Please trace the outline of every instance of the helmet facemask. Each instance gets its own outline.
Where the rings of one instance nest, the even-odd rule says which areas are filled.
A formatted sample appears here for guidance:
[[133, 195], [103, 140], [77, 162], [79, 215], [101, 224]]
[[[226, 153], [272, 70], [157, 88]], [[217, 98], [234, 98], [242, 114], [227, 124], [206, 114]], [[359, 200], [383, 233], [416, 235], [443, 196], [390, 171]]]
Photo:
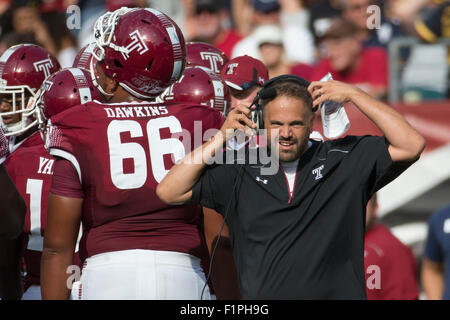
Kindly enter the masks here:
[[108, 12], [99, 17], [96, 21], [94, 28], [95, 43], [92, 52], [93, 55], [97, 61], [102, 61], [105, 56], [105, 47], [109, 47], [116, 51], [128, 54], [129, 50], [122, 46], [118, 46], [112, 42], [114, 35], [115, 29], [119, 21], [120, 16], [136, 9], [123, 7], [113, 12]]
[[[34, 126], [38, 123], [35, 114], [35, 106], [34, 102], [36, 95], [33, 90], [28, 86], [24, 85], [8, 86], [4, 79], [0, 79], [0, 95], [4, 104], [3, 99], [8, 100], [6, 101], [11, 107], [12, 110], [0, 113], [2, 120], [1, 124], [5, 134], [5, 136], [18, 136]], [[4, 123], [6, 117], [10, 117], [13, 116], [18, 116], [21, 118], [16, 122], [10, 123], [8, 124]]]

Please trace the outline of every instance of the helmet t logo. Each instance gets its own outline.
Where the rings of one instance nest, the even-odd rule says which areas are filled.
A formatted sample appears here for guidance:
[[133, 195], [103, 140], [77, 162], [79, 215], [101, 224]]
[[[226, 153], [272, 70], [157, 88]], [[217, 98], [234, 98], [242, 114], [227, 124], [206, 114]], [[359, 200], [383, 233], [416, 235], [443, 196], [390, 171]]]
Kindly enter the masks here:
[[54, 67], [50, 59], [48, 57], [47, 59], [41, 60], [33, 63], [34, 67], [37, 72], [42, 71], [44, 72], [46, 78], [51, 75], [50, 69]]
[[136, 30], [129, 34], [132, 40], [133, 41], [126, 46], [127, 52], [121, 52], [124, 59], [127, 60], [129, 57], [129, 53], [135, 50], [141, 55], [149, 50], [148, 49], [148, 48], [144, 42], [138, 30]]
[[201, 55], [202, 60], [208, 60], [210, 64], [210, 69], [215, 72], [218, 73], [220, 73], [220, 69], [218, 65], [218, 62], [223, 63], [221, 56], [219, 54], [211, 52], [200, 52], [200, 57]]

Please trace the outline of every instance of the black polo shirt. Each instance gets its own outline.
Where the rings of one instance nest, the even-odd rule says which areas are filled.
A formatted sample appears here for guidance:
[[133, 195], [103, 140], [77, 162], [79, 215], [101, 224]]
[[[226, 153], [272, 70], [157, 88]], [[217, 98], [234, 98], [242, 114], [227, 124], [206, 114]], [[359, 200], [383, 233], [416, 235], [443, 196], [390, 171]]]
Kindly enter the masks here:
[[[349, 136], [342, 139], [322, 142], [314, 142], [300, 159], [292, 198], [290, 194], [286, 176], [281, 169], [276, 174], [262, 176], [259, 166], [244, 164], [208, 166], [194, 187], [191, 201], [213, 209], [224, 215], [228, 204], [232, 201], [227, 219], [241, 293], [243, 299], [365, 299], [364, 240], [366, 203], [373, 193], [391, 181], [411, 164], [393, 164], [388, 149], [388, 143], [384, 137], [365, 136], [361, 137]], [[231, 192], [236, 183], [235, 191]]]

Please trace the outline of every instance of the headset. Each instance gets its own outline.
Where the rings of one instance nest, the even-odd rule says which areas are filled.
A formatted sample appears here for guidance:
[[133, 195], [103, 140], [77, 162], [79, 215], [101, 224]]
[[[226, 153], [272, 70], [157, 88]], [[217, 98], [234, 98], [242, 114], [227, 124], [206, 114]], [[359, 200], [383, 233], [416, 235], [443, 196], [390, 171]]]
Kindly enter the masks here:
[[[257, 107], [251, 114], [251, 119], [256, 125], [255, 131], [257, 131], [264, 128], [264, 115], [263, 111], [264, 107], [260, 101], [270, 101], [274, 99], [277, 95], [276, 89], [273, 88], [273, 84], [282, 81], [291, 81], [296, 83], [303, 87], [308, 88], [310, 84], [310, 82], [296, 75], [287, 74], [285, 75], [281, 75], [273, 78], [264, 83], [264, 84], [255, 97], [250, 107], [254, 105]], [[312, 108], [313, 113], [317, 111], [318, 106]]]

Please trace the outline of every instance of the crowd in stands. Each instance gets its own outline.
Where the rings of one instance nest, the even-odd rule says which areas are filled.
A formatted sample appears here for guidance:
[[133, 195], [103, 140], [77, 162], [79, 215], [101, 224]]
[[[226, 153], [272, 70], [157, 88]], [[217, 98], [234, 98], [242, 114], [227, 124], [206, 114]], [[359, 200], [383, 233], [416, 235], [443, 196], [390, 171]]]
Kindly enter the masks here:
[[[255, 0], [173, 0], [169, 1], [147, 0], [14, 0], [0, 0], [0, 53], [12, 45], [25, 42], [39, 44], [57, 56], [63, 67], [70, 66], [78, 50], [93, 40], [92, 29], [94, 21], [104, 10], [113, 10], [122, 6], [137, 7], [150, 6], [167, 13], [181, 26], [187, 40], [207, 42], [222, 50], [229, 58], [246, 55], [262, 60], [268, 68], [270, 77], [288, 73], [299, 75], [309, 80], [318, 80], [330, 71], [336, 79], [356, 84], [379, 98], [386, 99], [389, 79], [388, 45], [393, 38], [409, 36], [425, 42], [434, 42], [450, 34], [447, 21], [450, 17], [447, 1], [429, 0]], [[79, 23], [69, 29], [68, 19], [78, 19]], [[406, 61], [409, 52], [403, 52], [400, 57]]]

